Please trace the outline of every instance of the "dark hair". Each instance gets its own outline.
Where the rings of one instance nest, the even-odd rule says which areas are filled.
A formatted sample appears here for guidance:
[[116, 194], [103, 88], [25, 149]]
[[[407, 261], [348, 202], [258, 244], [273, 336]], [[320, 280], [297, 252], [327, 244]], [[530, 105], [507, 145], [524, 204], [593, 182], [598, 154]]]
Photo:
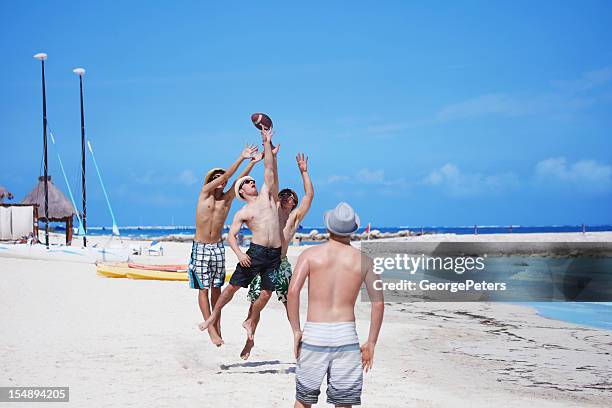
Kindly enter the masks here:
[[280, 200], [281, 195], [285, 195], [288, 194], [292, 195], [294, 200], [294, 204], [293, 208], [295, 209], [297, 206], [299, 201], [296, 192], [289, 188], [282, 189], [284, 190], [279, 191], [278, 196]]

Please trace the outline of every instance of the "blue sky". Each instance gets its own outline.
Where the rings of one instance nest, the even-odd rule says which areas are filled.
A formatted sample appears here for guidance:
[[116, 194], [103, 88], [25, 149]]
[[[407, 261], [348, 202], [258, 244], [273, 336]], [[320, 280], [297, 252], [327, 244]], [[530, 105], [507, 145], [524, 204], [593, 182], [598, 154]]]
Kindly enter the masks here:
[[[279, 167], [281, 184], [302, 191], [294, 154], [307, 152], [317, 195], [304, 225], [322, 225], [322, 212], [344, 199], [355, 207], [364, 221], [379, 225], [491, 225], [612, 224], [612, 167], [612, 3], [607, 1], [427, 2], [394, 1], [376, 2], [243, 2], [227, 6], [219, 2], [3, 2], [0, 8], [0, 41], [3, 57], [0, 66], [0, 180], [20, 201], [33, 186], [41, 170], [42, 144], [40, 64], [31, 57], [36, 52], [47, 52], [48, 117], [72, 185], [78, 191], [80, 143], [77, 66], [85, 67], [86, 126], [120, 225], [193, 225], [198, 189], [208, 168], [229, 166], [246, 142], [257, 143], [260, 139], [248, 116], [260, 110], [272, 116], [281, 153]], [[110, 225], [110, 218], [88, 157], [88, 224]], [[57, 185], [66, 192], [53, 147], [49, 148], [50, 171]], [[253, 174], [262, 181], [261, 165]], [[242, 205], [235, 201], [231, 215]]]

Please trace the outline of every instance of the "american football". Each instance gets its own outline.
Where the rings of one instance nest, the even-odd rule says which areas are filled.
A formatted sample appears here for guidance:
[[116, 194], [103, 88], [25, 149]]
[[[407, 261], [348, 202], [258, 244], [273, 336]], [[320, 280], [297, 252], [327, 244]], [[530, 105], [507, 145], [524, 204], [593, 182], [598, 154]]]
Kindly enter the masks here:
[[273, 124], [271, 118], [267, 115], [263, 113], [255, 113], [251, 115], [251, 119], [255, 127], [256, 127], [261, 130], [264, 129], [269, 129], [273, 127]]

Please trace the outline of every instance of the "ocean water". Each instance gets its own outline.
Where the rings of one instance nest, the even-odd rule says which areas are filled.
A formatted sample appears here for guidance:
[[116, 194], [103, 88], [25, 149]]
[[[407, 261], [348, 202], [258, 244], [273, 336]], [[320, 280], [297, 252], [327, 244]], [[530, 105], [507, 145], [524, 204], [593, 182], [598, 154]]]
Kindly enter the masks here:
[[[403, 230], [409, 230], [417, 233], [440, 234], [448, 233], [459, 234], [474, 234], [476, 230], [478, 234], [521, 233], [572, 232], [582, 232], [584, 228], [580, 225], [566, 225], [563, 226], [476, 226], [431, 226], [426, 227], [414, 226], [384, 227], [372, 226], [372, 230], [376, 229], [382, 232], [397, 232]], [[131, 226], [127, 227], [118, 227], [122, 236], [144, 239], [169, 235], [191, 235], [195, 234], [195, 226]], [[93, 235], [112, 235], [111, 227], [101, 227], [88, 227], [88, 234]], [[597, 226], [585, 226], [586, 232], [607, 231], [612, 231], [612, 225], [601, 225]], [[301, 226], [297, 232], [309, 234], [313, 229], [321, 232], [325, 232], [325, 227], [305, 227]], [[54, 228], [59, 231], [63, 230], [62, 224], [58, 224]], [[247, 228], [241, 231], [246, 234], [251, 233]], [[364, 232], [366, 227], [362, 227], [357, 232]], [[223, 232], [228, 232], [229, 228], [225, 227]]]
[[587, 326], [609, 330], [612, 330], [612, 303], [606, 302], [532, 302], [527, 304], [534, 307], [539, 315], [549, 318]]

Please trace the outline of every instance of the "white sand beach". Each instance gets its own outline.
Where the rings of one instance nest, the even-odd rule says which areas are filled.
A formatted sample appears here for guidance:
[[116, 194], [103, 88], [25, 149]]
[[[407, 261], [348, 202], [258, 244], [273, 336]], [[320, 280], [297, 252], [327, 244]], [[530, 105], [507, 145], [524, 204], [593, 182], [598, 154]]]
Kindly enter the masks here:
[[[222, 332], [226, 345], [216, 349], [196, 326], [201, 320], [194, 290], [189, 289], [187, 283], [104, 278], [96, 275], [94, 265], [0, 258], [0, 319], [3, 327], [0, 336], [1, 386], [70, 386], [70, 406], [105, 407], [115, 406], [132, 407], [289, 407], [294, 401], [294, 360], [292, 354], [292, 336], [283, 307], [274, 297], [264, 311], [249, 361], [238, 358], [246, 336], [241, 326], [248, 308], [245, 291], [240, 291], [222, 314]], [[410, 303], [388, 304], [372, 371], [364, 376], [363, 406], [370, 407], [600, 407], [609, 406], [612, 393], [612, 332], [539, 317], [531, 307], [497, 303]], [[501, 240], [612, 241], [611, 233], [515, 235], [497, 236]], [[164, 256], [138, 256], [135, 261], [151, 263], [187, 263], [191, 244], [164, 242]], [[358, 303], [356, 313], [361, 341], [368, 333], [369, 303]], [[290, 261], [294, 263], [303, 247], [290, 247]], [[237, 260], [228, 247], [228, 269], [232, 269]], [[325, 384], [317, 406], [325, 406]], [[109, 238], [91, 237], [90, 242], [104, 242]], [[434, 240], [435, 235], [406, 239]]]

